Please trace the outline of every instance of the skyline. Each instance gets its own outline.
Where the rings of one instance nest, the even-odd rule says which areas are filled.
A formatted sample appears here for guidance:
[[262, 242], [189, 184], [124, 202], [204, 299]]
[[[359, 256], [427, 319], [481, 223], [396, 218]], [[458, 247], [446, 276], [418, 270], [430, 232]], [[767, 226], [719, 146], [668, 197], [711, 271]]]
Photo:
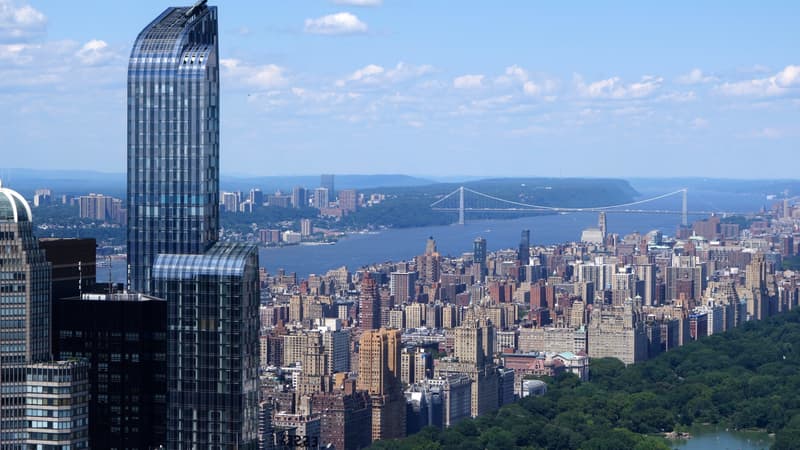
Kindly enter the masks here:
[[[788, 178], [793, 175], [787, 164], [744, 164], [746, 158], [769, 150], [776, 163], [791, 156], [799, 141], [800, 66], [788, 57], [800, 33], [793, 28], [800, 6], [775, 3], [768, 6], [715, 3], [647, 6], [624, 2], [567, 10], [556, 6], [517, 4], [496, 8], [472, 2], [450, 5], [405, 1], [338, 0], [282, 4], [212, 2], [220, 7], [221, 97], [221, 172], [226, 175], [271, 176], [329, 173], [404, 173], [420, 176], [527, 176]], [[6, 106], [0, 116], [8, 125], [2, 136], [18, 149], [3, 162], [6, 167], [35, 167], [45, 169], [84, 169], [123, 174], [125, 167], [125, 74], [133, 40], [141, 26], [173, 3], [148, 1], [123, 14], [114, 5], [92, 2], [67, 3], [0, 0], [0, 99]], [[103, 20], [86, 23], [80, 15], [88, 9]]]

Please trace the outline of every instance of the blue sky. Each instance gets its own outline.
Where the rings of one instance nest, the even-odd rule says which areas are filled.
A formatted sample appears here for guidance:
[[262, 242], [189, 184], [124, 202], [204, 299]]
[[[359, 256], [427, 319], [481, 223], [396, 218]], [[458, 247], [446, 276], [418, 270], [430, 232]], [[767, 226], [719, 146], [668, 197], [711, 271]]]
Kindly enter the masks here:
[[[583, 2], [371, 0], [225, 1], [210, 3], [219, 6], [222, 95], [221, 168], [227, 174], [278, 175], [333, 173], [405, 173], [415, 175], [674, 177], [796, 178], [796, 155], [800, 147], [800, 2], [675, 1], [671, 2]], [[133, 2], [0, 0], [0, 135], [4, 167], [81, 168], [112, 172], [125, 172], [125, 84], [128, 53], [138, 32], [171, 3], [143, 0]]]

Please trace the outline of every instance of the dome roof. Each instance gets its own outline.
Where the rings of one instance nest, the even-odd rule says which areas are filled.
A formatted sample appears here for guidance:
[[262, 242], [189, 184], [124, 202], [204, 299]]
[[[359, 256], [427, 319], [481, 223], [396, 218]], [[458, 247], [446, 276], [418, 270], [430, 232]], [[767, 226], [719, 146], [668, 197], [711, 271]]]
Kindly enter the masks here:
[[0, 182], [0, 222], [30, 222], [32, 216], [30, 207], [28, 203], [21, 194], [15, 191], [7, 188], [3, 188]]

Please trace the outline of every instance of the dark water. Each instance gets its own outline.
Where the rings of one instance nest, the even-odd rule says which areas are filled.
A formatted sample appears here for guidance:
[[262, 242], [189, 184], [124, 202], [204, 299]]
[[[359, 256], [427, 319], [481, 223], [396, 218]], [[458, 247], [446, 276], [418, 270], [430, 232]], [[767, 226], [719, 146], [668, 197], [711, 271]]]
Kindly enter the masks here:
[[[410, 259], [424, 251], [426, 240], [431, 236], [436, 239], [439, 252], [444, 255], [457, 256], [472, 250], [472, 243], [476, 237], [485, 237], [489, 251], [518, 246], [522, 229], [531, 229], [531, 244], [551, 244], [579, 240], [583, 229], [597, 225], [598, 213], [570, 213], [505, 220], [492, 220], [470, 221], [468, 215], [466, 225], [438, 226], [387, 230], [371, 234], [351, 234], [334, 245], [292, 246], [277, 248], [262, 248], [260, 252], [260, 264], [273, 274], [282, 268], [289, 272], [295, 272], [301, 277], [306, 277], [310, 274], [323, 274], [329, 270], [345, 266], [351, 271], [363, 266], [375, 263]], [[607, 217], [608, 231], [622, 235], [637, 231], [643, 234], [655, 229], [661, 230], [665, 235], [674, 235], [680, 220], [680, 215], [648, 214], [630, 214], [608, 213]], [[690, 194], [689, 211], [699, 211], [754, 212], [769, 204], [763, 195], [754, 194], [738, 195], [714, 193]], [[680, 195], [645, 205], [640, 208], [681, 210]], [[124, 263], [114, 262], [113, 277], [118, 282], [124, 281], [125, 275]], [[638, 188], [644, 196], [655, 196], [664, 192], [651, 192]], [[689, 221], [698, 220], [701, 216], [690, 216]]]

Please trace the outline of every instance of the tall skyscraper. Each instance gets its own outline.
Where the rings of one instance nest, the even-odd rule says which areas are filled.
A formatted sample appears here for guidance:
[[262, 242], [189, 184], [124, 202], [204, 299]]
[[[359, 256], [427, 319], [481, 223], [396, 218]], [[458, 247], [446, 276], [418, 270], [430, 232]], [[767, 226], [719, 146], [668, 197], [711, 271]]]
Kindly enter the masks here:
[[[15, 191], [5, 188], [0, 184], [0, 258], [0, 304], [2, 308], [0, 360], [0, 449], [57, 448], [83, 449], [89, 447], [86, 417], [88, 413], [87, 374], [88, 366], [85, 361], [51, 362], [51, 266], [33, 233], [31, 208], [25, 199]], [[43, 401], [43, 384], [53, 389]], [[69, 417], [69, 422], [61, 421], [61, 417]], [[33, 427], [42, 429], [32, 432]]]
[[131, 288], [136, 292], [149, 293], [153, 262], [159, 253], [200, 254], [209, 249], [217, 239], [219, 230], [219, 97], [217, 9], [201, 0], [191, 7], [169, 7], [139, 34], [131, 52], [128, 71], [128, 261], [131, 273]]
[[524, 266], [530, 264], [530, 230], [526, 229], [522, 230], [518, 253], [518, 260], [521, 266]]
[[132, 289], [167, 300], [167, 449], [211, 447], [253, 449], [257, 447], [258, 419], [259, 314], [258, 249], [252, 245], [217, 243], [219, 224], [219, 95], [217, 9], [201, 0], [190, 7], [169, 7], [140, 33], [131, 52], [128, 76], [128, 254]]

